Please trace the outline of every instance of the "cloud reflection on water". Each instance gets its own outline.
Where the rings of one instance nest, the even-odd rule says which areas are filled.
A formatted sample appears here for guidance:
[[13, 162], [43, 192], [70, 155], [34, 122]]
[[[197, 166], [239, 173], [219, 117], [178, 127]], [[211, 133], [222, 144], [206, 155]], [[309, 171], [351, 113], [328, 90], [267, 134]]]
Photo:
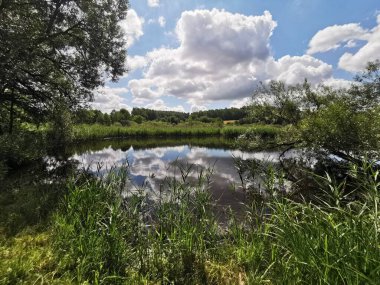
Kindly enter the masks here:
[[[143, 184], [152, 191], [158, 193], [160, 185], [166, 177], [173, 177], [180, 179], [180, 171], [172, 164], [179, 163], [193, 165], [193, 169], [198, 171], [192, 171], [189, 175], [189, 179], [196, 179], [201, 169], [213, 168], [211, 191], [214, 197], [220, 205], [231, 205], [237, 207], [243, 198], [243, 193], [239, 190], [240, 180], [234, 165], [233, 157], [239, 157], [245, 159], [255, 159], [274, 162], [278, 161], [278, 152], [245, 152], [238, 150], [227, 150], [215, 148], [197, 147], [186, 145], [181, 146], [169, 147], [160, 147], [136, 150], [131, 146], [128, 150], [114, 149], [110, 146], [98, 151], [89, 151], [79, 154], [75, 154], [72, 158], [79, 161], [80, 166], [96, 173], [98, 165], [102, 165], [102, 174], [106, 173], [111, 167], [121, 167], [128, 162], [131, 179], [131, 183], [137, 188], [141, 187]], [[288, 156], [293, 156], [293, 153], [289, 153]], [[236, 192], [230, 189], [238, 189]]]

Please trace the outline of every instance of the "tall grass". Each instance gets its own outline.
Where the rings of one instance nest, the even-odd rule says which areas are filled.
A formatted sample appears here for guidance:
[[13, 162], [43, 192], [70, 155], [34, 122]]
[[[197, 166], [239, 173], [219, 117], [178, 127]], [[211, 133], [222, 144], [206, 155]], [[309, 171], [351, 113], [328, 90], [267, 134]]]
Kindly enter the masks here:
[[318, 207], [311, 204], [304, 205], [288, 201], [284, 203], [274, 203], [271, 208], [274, 213], [271, 222], [268, 226], [268, 233], [275, 242], [271, 247], [273, 258], [273, 274], [278, 281], [282, 280], [286, 283], [299, 283], [308, 280], [321, 284], [377, 284], [380, 276], [379, 243], [376, 237], [376, 226], [378, 222], [371, 209], [365, 204], [352, 205], [353, 209], [329, 207]]
[[105, 185], [100, 181], [86, 181], [78, 187], [73, 185], [69, 188], [70, 193], [66, 198], [61, 213], [55, 216], [55, 223], [56, 239], [55, 244], [60, 254], [61, 263], [64, 269], [75, 269], [76, 281], [80, 283], [90, 279], [92, 283], [107, 280], [111, 282], [121, 280], [120, 276], [122, 276], [129, 263], [130, 255], [126, 241], [127, 237], [131, 234], [128, 230], [128, 222], [122, 209], [122, 202], [117, 183], [118, 181]]
[[241, 207], [244, 215], [230, 216], [228, 226], [221, 227], [218, 223], [208, 189], [211, 175], [210, 171], [199, 172], [198, 181], [192, 181], [188, 178], [192, 165], [179, 165], [175, 176], [168, 178], [163, 185], [161, 191], [151, 198], [145, 190], [132, 191], [125, 183], [126, 171], [113, 172], [103, 180], [86, 179], [71, 184], [69, 193], [54, 220], [56, 241], [55, 248], [61, 261], [61, 270], [71, 273], [76, 282], [85, 282], [107, 284], [280, 284], [377, 284], [380, 279], [379, 206], [379, 172], [368, 165], [352, 174], [351, 183], [357, 190], [356, 199], [340, 202], [337, 187], [332, 181], [326, 178], [322, 189], [333, 198], [316, 203], [296, 202], [283, 196], [273, 195], [267, 200], [252, 200]]
[[167, 123], [157, 122], [148, 122], [137, 125], [125, 126], [126, 127], [115, 125], [107, 126], [98, 124], [92, 125], [77, 125], [74, 129], [74, 134], [75, 140], [86, 140], [106, 138], [115, 138], [138, 137], [165, 137], [176, 136], [181, 137], [192, 136], [196, 137], [209, 136], [216, 136], [220, 135], [220, 128], [211, 124], [204, 124], [190, 125], [185, 123], [178, 125], [172, 125]]
[[143, 139], [134, 137], [134, 138], [117, 139], [113, 139], [90, 141], [84, 141], [79, 143], [73, 144], [69, 150], [73, 153], [83, 153], [90, 149], [93, 151], [101, 150], [110, 146], [115, 149], [129, 149], [132, 145], [135, 150], [150, 148], [161, 147], [180, 146], [187, 145], [201, 147], [216, 148], [231, 149], [235, 149], [235, 140], [222, 137], [217, 137], [213, 136], [211, 137], [193, 137], [189, 138], [181, 137], [171, 137], [156, 139], [158, 138], [152, 137]]
[[[213, 242], [217, 228], [209, 209], [210, 196], [203, 182], [207, 180], [204, 172], [199, 177], [197, 185], [189, 185], [184, 171], [180, 182], [173, 177], [166, 181], [169, 192], [163, 193], [155, 203], [142, 191], [132, 192], [125, 188], [125, 172], [121, 170], [110, 174], [103, 180], [90, 179], [78, 184], [78, 182], [70, 185], [69, 194], [66, 198], [60, 211], [54, 218], [56, 240], [55, 245], [64, 270], [73, 270], [77, 282], [84, 282], [108, 284], [125, 284], [125, 282], [143, 282], [143, 280], [152, 280], [164, 283], [173, 282], [186, 283], [189, 278], [201, 284], [205, 278], [204, 265], [206, 257], [206, 250]], [[128, 196], [127, 200], [122, 200], [122, 194]]]
[[260, 125], [248, 126], [234, 126], [203, 123], [191, 123], [187, 122], [176, 125], [160, 122], [147, 122], [139, 125], [123, 126], [114, 125], [108, 126], [96, 124], [94, 125], [76, 125], [74, 128], [74, 138], [76, 141], [85, 140], [90, 140], [106, 138], [156, 137], [195, 137], [218, 136], [222, 136], [228, 138], [235, 138], [243, 134], [248, 130], [258, 135], [274, 135], [279, 132], [280, 128], [273, 126]]

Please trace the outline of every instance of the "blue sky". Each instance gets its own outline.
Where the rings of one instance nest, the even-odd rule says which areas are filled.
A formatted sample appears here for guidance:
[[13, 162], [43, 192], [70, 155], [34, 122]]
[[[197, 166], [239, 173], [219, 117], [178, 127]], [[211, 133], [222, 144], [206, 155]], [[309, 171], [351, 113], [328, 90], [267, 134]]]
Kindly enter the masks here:
[[352, 77], [364, 67], [367, 61], [380, 59], [380, 0], [333, 0], [233, 0], [131, 0], [127, 19], [120, 24], [126, 33], [129, 72], [116, 83], [107, 83], [95, 96], [94, 107], [108, 112], [114, 109], [138, 107], [145, 107], [162, 110], [192, 111], [236, 106], [240, 107], [248, 102], [258, 83], [273, 80], [282, 80], [289, 84], [301, 83], [306, 77], [314, 85], [322, 83], [336, 87], [347, 86]]

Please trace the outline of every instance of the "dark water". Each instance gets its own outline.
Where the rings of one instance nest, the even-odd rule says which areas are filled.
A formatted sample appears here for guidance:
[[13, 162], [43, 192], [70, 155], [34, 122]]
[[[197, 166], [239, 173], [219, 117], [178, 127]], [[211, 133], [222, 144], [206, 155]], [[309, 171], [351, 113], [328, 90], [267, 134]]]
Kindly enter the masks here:
[[130, 174], [131, 186], [135, 188], [144, 188], [153, 196], [157, 194], [166, 177], [181, 179], [181, 173], [178, 166], [186, 169], [190, 169], [188, 179], [195, 181], [200, 173], [210, 173], [211, 184], [209, 189], [218, 206], [222, 207], [229, 206], [234, 209], [239, 209], [244, 199], [245, 195], [242, 189], [240, 179], [233, 158], [253, 159], [276, 162], [278, 158], [278, 152], [243, 152], [234, 147], [233, 141], [229, 141], [211, 138], [202, 140], [163, 140], [157, 139], [153, 141], [136, 140], [132, 141], [104, 141], [100, 143], [83, 145], [79, 147], [71, 158], [80, 162], [79, 166], [94, 172], [104, 174], [112, 167], [121, 167], [128, 164]]
[[217, 207], [223, 211], [231, 208], [238, 211], [242, 209], [242, 203], [246, 199], [234, 161], [234, 157], [238, 158], [277, 162], [279, 153], [274, 151], [248, 152], [243, 152], [234, 147], [234, 141], [211, 137], [198, 139], [185, 139], [181, 138], [173, 139], [142, 139], [109, 141], [103, 140], [76, 145], [62, 154], [52, 154], [21, 169], [17, 169], [9, 173], [5, 180], [0, 181], [0, 231], [4, 230], [10, 234], [15, 234], [28, 226], [38, 225], [47, 221], [50, 214], [55, 211], [65, 195], [66, 183], [67, 178], [75, 175], [78, 168], [85, 168], [97, 174], [100, 166], [100, 174], [106, 174], [111, 167], [121, 167], [128, 162], [129, 166], [130, 182], [128, 187], [138, 189], [143, 188], [152, 198], [157, 197], [157, 193], [166, 178], [175, 178], [181, 181], [181, 176], [178, 166], [190, 168], [188, 180], [195, 183], [200, 173], [211, 173], [209, 189]]

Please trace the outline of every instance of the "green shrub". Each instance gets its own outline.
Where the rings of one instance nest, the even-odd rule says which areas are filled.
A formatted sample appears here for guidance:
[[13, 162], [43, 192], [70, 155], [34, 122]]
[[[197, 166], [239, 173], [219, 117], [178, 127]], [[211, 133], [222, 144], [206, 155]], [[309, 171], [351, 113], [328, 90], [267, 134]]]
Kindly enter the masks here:
[[45, 153], [45, 147], [46, 143], [45, 134], [42, 132], [37, 132], [19, 131], [11, 134], [7, 134], [0, 136], [0, 161], [2, 161], [3, 166], [3, 170], [7, 168], [17, 168], [23, 165], [28, 164], [43, 157]]
[[73, 126], [70, 112], [67, 106], [63, 103], [57, 103], [52, 113], [50, 118], [51, 122], [51, 125], [48, 133], [49, 137], [50, 143], [57, 147], [66, 146], [72, 142], [73, 138]]

